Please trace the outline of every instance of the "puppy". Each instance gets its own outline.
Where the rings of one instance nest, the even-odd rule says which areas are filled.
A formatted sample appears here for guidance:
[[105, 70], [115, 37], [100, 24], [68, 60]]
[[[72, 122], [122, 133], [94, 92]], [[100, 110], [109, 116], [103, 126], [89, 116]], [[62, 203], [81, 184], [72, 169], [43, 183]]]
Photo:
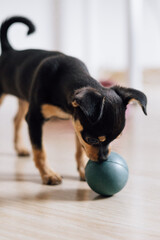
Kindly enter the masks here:
[[84, 170], [86, 162], [83, 155], [84, 151], [88, 157], [94, 161], [105, 161], [110, 150], [109, 144], [123, 131], [125, 124], [125, 112], [127, 104], [133, 99], [137, 100], [141, 106], [145, 115], [146, 109], [147, 99], [143, 92], [133, 89], [116, 86], [109, 88], [105, 88], [97, 81], [91, 77], [84, 63], [74, 57], [68, 56], [60, 52], [39, 50], [29, 50], [17, 51], [12, 48], [8, 40], [7, 35], [8, 28], [14, 23], [19, 22], [28, 26], [28, 35], [35, 31], [33, 23], [28, 19], [21, 17], [13, 17], [3, 22], [0, 31], [2, 53], [0, 59], [0, 104], [7, 93], [16, 96], [19, 100], [19, 109], [14, 120], [15, 132], [14, 142], [16, 151], [19, 156], [26, 156], [30, 153], [23, 147], [21, 139], [21, 123], [25, 116], [28, 124], [29, 134], [32, 147], [35, 165], [39, 170], [43, 183], [53, 185], [61, 183], [62, 178], [51, 169], [47, 160], [42, 141], [42, 129], [44, 122], [49, 120], [54, 117], [62, 119], [67, 119], [72, 118], [73, 123], [76, 135], [76, 144], [77, 148], [76, 155], [77, 166], [81, 179], [85, 179]]

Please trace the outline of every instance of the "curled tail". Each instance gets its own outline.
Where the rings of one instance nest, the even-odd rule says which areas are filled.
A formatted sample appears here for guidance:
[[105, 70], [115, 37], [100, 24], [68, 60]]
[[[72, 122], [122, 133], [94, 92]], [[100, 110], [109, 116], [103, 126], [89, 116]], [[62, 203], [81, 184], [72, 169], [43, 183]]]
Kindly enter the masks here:
[[14, 23], [23, 23], [28, 26], [29, 30], [28, 29], [27, 35], [28, 35], [34, 32], [35, 31], [35, 27], [32, 22], [28, 19], [23, 17], [17, 16], [13, 17], [12, 17], [3, 22], [0, 29], [0, 34], [1, 46], [2, 52], [6, 51], [11, 50], [13, 49], [8, 40], [7, 36], [8, 28]]

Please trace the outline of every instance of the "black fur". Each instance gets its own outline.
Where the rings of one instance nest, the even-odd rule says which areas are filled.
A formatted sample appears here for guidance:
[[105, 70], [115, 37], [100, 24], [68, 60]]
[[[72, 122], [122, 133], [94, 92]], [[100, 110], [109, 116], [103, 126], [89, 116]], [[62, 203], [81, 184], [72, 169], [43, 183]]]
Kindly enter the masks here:
[[[83, 131], [81, 133], [83, 139], [89, 144], [94, 145], [99, 148], [98, 160], [104, 160], [108, 152], [108, 146], [122, 131], [125, 125], [125, 110], [129, 100], [133, 98], [139, 101], [145, 114], [146, 114], [146, 106], [147, 100], [145, 95], [141, 92], [136, 90], [119, 87], [105, 88], [99, 83], [91, 77], [84, 63], [77, 59], [59, 52], [46, 51], [42, 50], [33, 50], [15, 51], [10, 45], [7, 38], [7, 31], [11, 24], [18, 22], [24, 23], [29, 27], [28, 34], [34, 32], [34, 25], [28, 19], [21, 17], [13, 17], [4, 22], [1, 27], [1, 40], [2, 54], [0, 58], [0, 96], [4, 93], [16, 96], [29, 102], [29, 110], [26, 118], [28, 123], [31, 142], [38, 148], [42, 149], [42, 126], [45, 120], [41, 113], [41, 108], [42, 104], [51, 104], [60, 108], [64, 111], [72, 115], [74, 119], [79, 119], [83, 127]], [[106, 141], [101, 143], [97, 140], [99, 136], [106, 136]], [[77, 107], [72, 106], [72, 104], [75, 100]]]

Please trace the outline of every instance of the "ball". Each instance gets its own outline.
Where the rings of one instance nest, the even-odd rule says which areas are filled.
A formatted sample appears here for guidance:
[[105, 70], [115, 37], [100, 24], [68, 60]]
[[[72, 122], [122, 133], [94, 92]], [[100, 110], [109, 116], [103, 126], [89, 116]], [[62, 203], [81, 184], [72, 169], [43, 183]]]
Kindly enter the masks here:
[[104, 196], [111, 196], [118, 192], [126, 185], [128, 178], [129, 173], [127, 164], [125, 160], [118, 154], [112, 151], [106, 160], [100, 163], [89, 160], [86, 166], [85, 171], [86, 180], [91, 189], [95, 191], [97, 193]]

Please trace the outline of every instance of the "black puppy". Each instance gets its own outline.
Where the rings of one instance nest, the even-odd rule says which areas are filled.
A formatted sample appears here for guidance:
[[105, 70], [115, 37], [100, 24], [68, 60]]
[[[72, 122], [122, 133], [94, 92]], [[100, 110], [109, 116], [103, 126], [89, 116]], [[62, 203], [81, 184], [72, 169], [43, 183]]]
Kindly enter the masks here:
[[31, 21], [22, 17], [12, 17], [3, 23], [0, 31], [2, 54], [0, 58], [0, 104], [6, 94], [11, 94], [19, 98], [19, 109], [15, 119], [15, 149], [19, 155], [28, 155], [28, 151], [23, 148], [20, 135], [21, 123], [25, 115], [28, 125], [30, 138], [33, 151], [35, 164], [39, 170], [44, 184], [59, 184], [62, 178], [50, 168], [46, 158], [42, 142], [42, 127], [45, 121], [53, 117], [64, 119], [72, 118], [76, 134], [77, 151], [76, 154], [77, 165], [81, 179], [85, 178], [84, 173], [85, 161], [83, 157], [83, 149], [90, 160], [101, 161], [105, 160], [109, 152], [109, 145], [122, 131], [125, 125], [125, 115], [126, 105], [133, 99], [137, 100], [140, 104], [145, 114], [147, 101], [146, 97], [142, 92], [133, 89], [116, 86], [109, 88], [105, 88], [91, 77], [84, 63], [77, 59], [58, 52], [54, 52], [39, 50], [32, 50], [16, 51], [10, 45], [7, 38], [7, 31], [11, 24], [18, 22], [26, 24], [29, 29], [28, 34], [34, 33], [35, 28]]

